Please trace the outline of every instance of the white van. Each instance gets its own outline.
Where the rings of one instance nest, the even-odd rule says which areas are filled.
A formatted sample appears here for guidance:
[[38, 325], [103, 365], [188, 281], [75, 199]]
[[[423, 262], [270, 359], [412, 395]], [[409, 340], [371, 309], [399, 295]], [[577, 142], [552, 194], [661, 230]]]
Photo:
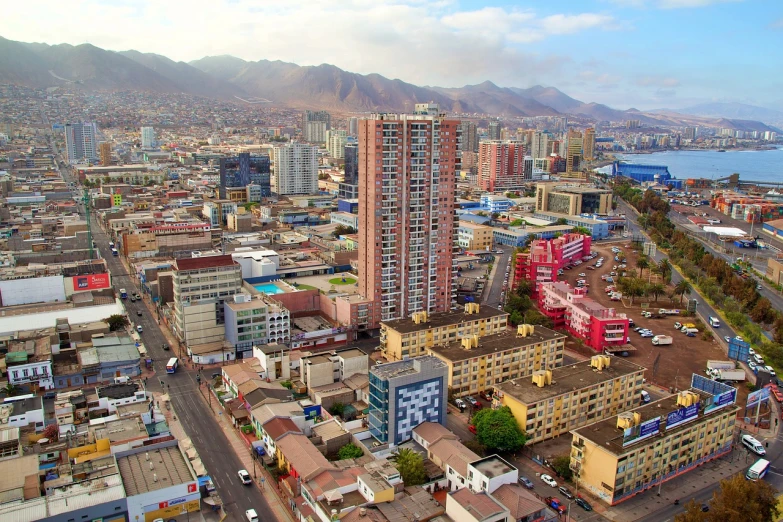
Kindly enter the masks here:
[[742, 445], [754, 453], [759, 456], [765, 456], [766, 452], [762, 444], [756, 439], [750, 435], [745, 434], [747, 435], [743, 435], [741, 439]]
[[648, 392], [643, 390], [640, 392], [641, 398], [643, 403], [649, 403], [651, 400], [651, 398]]

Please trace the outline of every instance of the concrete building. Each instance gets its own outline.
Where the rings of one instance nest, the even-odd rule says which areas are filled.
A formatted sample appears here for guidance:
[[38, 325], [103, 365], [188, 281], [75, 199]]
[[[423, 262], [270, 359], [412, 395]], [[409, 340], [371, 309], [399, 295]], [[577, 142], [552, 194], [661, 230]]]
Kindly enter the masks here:
[[260, 154], [240, 153], [236, 156], [220, 158], [219, 166], [220, 172], [219, 196], [222, 200], [227, 198], [226, 189], [231, 187], [238, 188], [244, 188], [250, 185], [257, 185], [261, 192], [261, 197], [269, 197], [271, 193], [271, 161], [268, 154]]
[[603, 239], [609, 236], [609, 230], [615, 226], [608, 221], [603, 219], [594, 219], [590, 217], [584, 217], [580, 215], [568, 215], [552, 212], [536, 211], [533, 215], [534, 218], [541, 219], [554, 223], [561, 219], [565, 219], [567, 228], [580, 227], [587, 229], [590, 233], [593, 240]]
[[331, 158], [340, 159], [344, 158], [344, 151], [347, 141], [347, 134], [345, 130], [329, 130], [326, 134], [326, 147]]
[[356, 374], [365, 375], [369, 372], [369, 357], [359, 349], [348, 349], [328, 354], [322, 354], [302, 358], [300, 362], [300, 373], [303, 383], [307, 386], [308, 390], [342, 381]]
[[263, 293], [254, 297], [247, 294], [238, 293], [224, 301], [225, 333], [225, 339], [235, 347], [237, 359], [253, 357], [252, 352], [254, 346], [272, 343], [280, 344], [289, 342], [291, 337], [290, 312], [278, 302]]
[[504, 196], [488, 194], [483, 194], [480, 199], [480, 204], [482, 209], [492, 214], [495, 213], [500, 213], [508, 211], [514, 204], [514, 200], [511, 199]]
[[482, 337], [476, 335], [463, 337], [458, 340], [433, 346], [427, 350], [427, 354], [437, 357], [448, 366], [448, 385], [454, 397], [462, 397], [492, 390], [493, 386], [501, 382], [527, 376], [538, 370], [552, 369], [563, 365], [563, 354], [566, 336], [541, 326], [519, 325], [516, 332], [511, 331]]
[[467, 120], [462, 120], [461, 124], [461, 134], [462, 138], [461, 147], [461, 152], [478, 153], [479, 151], [479, 144], [477, 126], [474, 122]]
[[326, 111], [315, 111], [307, 110], [303, 112], [302, 125], [302, 133], [304, 141], [315, 143], [325, 143], [326, 131], [331, 130], [331, 115]]
[[567, 185], [555, 183], [537, 183], [536, 188], [536, 211], [549, 212], [568, 215], [594, 214], [607, 215], [611, 210], [612, 196], [611, 191], [597, 188], [587, 185]]
[[99, 153], [101, 165], [106, 166], [112, 165], [112, 150], [110, 142], [101, 142], [99, 145]]
[[448, 367], [436, 357], [425, 356], [401, 361], [377, 365], [370, 369], [370, 391], [369, 422], [370, 432], [379, 442], [395, 446], [410, 439], [414, 428], [423, 422], [436, 422], [445, 426], [446, 418], [448, 392], [447, 387]]
[[457, 173], [460, 169], [460, 122], [440, 115], [398, 115], [382, 114], [360, 122], [359, 153], [359, 220], [362, 225], [359, 231], [359, 294], [380, 303], [379, 315], [374, 318], [373, 324], [409, 316], [417, 311], [442, 312], [450, 309], [456, 296], [455, 268], [452, 262], [456, 239], [455, 194]]
[[490, 140], [492, 141], [482, 141], [479, 145], [479, 158], [478, 171], [480, 188], [490, 192], [510, 190], [516, 190], [523, 188], [525, 180], [524, 171], [524, 164], [525, 148], [522, 142]]
[[566, 164], [566, 173], [572, 173], [579, 172], [582, 159], [583, 140], [582, 133], [574, 130], [570, 130], [567, 135]]
[[397, 361], [410, 357], [415, 357], [426, 354], [428, 350], [439, 344], [458, 341], [465, 337], [479, 336], [479, 338], [504, 332], [508, 326], [509, 313], [489, 307], [482, 307], [475, 303], [467, 303], [463, 311], [457, 311], [434, 314], [418, 313], [409, 318], [383, 322], [380, 331], [380, 348], [383, 355], [388, 361]]
[[98, 146], [96, 139], [97, 129], [95, 123], [86, 123], [80, 123], [66, 124], [64, 129], [67, 160], [70, 164], [81, 163], [87, 163], [97, 159]]
[[736, 415], [741, 408], [735, 404], [736, 390], [727, 386], [713, 390], [714, 394], [693, 388], [572, 431], [571, 468], [579, 475], [579, 486], [608, 504], [614, 505], [706, 463], [727, 454], [731, 451]]
[[567, 233], [559, 237], [548, 240], [534, 240], [531, 244], [528, 252], [516, 253], [513, 261], [515, 274], [513, 280], [512, 287], [517, 286], [520, 281], [529, 281], [535, 298], [539, 292], [539, 284], [557, 281], [558, 271], [571, 262], [582, 259], [590, 254], [592, 241], [590, 236], [578, 234]]
[[588, 346], [599, 352], [606, 348], [626, 344], [628, 340], [628, 317], [623, 313], [618, 313], [614, 308], [607, 308], [587, 297], [587, 288], [574, 288], [564, 282], [539, 283], [538, 307], [543, 314], [552, 319], [555, 328], [565, 327], [567, 331], [584, 342]]
[[275, 190], [278, 195], [309, 194], [316, 194], [318, 190], [318, 172], [317, 147], [296, 142], [274, 147], [274, 168]]
[[499, 121], [495, 120], [496, 121], [490, 121], [488, 125], [488, 132], [487, 136], [489, 140], [500, 140], [502, 137], [502, 125]]
[[488, 226], [482, 225], [460, 220], [458, 230], [458, 238], [457, 240], [459, 247], [469, 250], [486, 250], [492, 247], [493, 243], [493, 228]]
[[595, 159], [595, 142], [596, 144], [595, 128], [591, 127], [586, 129], [584, 133], [582, 146], [583, 148], [582, 152], [584, 160], [591, 161]]
[[597, 355], [588, 360], [550, 370], [539, 370], [528, 377], [504, 382], [494, 386], [493, 407], [509, 406], [521, 429], [528, 434], [528, 443], [534, 443], [556, 437], [596, 421], [607, 418], [630, 409], [639, 404], [645, 369], [624, 359], [602, 355]]
[[357, 199], [358, 195], [359, 171], [358, 144], [354, 142], [350, 143], [346, 143], [344, 149], [344, 177], [343, 182], [339, 184], [338, 193], [339, 198], [344, 199]]
[[151, 149], [156, 147], [156, 137], [155, 132], [153, 127], [149, 126], [143, 126], [140, 130], [141, 145], [142, 149]]
[[224, 302], [232, 296], [240, 292], [242, 285], [241, 266], [229, 256], [222, 255], [205, 257], [178, 259], [173, 264], [174, 316], [174, 331], [178, 338], [189, 346], [223, 341], [225, 336], [224, 319]]
[[537, 131], [533, 133], [531, 145], [527, 153], [535, 159], [541, 159], [549, 157], [548, 146], [549, 135], [545, 132], [541, 131]]

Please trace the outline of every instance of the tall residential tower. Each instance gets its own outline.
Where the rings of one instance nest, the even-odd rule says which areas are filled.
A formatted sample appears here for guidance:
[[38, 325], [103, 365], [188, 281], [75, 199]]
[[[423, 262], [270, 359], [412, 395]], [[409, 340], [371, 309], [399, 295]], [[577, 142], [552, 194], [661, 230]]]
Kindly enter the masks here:
[[399, 115], [381, 114], [359, 122], [359, 286], [361, 295], [381, 305], [374, 307], [376, 317], [370, 322], [377, 326], [380, 321], [404, 318], [417, 311], [440, 312], [449, 310], [456, 295], [455, 282], [456, 273], [452, 261], [457, 239], [455, 209], [456, 176], [460, 169], [460, 121], [447, 119], [441, 114], [432, 114]]
[[72, 164], [84, 161], [91, 161], [97, 159], [98, 147], [96, 141], [96, 137], [97, 131], [95, 123], [86, 123], [65, 124], [65, 131], [66, 151], [68, 162]]

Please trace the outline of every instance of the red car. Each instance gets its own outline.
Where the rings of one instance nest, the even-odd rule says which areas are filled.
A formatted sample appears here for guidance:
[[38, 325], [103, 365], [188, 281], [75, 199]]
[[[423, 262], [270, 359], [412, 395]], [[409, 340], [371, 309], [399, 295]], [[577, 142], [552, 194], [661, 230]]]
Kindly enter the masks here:
[[474, 425], [469, 425], [468, 428], [471, 433], [475, 434], [477, 433], [476, 428]]

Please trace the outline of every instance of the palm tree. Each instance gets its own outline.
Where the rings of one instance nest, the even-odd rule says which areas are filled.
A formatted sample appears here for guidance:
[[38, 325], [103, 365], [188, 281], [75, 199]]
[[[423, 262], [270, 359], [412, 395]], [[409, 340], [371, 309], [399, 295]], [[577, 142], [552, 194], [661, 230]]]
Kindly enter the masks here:
[[651, 295], [654, 299], [657, 303], [659, 296], [666, 294], [665, 293], [666, 289], [664, 285], [660, 283], [653, 283], [649, 285], [647, 290], [649, 295]]
[[18, 386], [12, 383], [8, 382], [4, 388], [0, 389], [0, 393], [2, 393], [8, 397], [14, 396], [18, 394], [21, 390]]
[[671, 281], [672, 267], [668, 259], [664, 258], [658, 264], [658, 270], [662, 277], [665, 282], [667, 283]]
[[685, 294], [690, 295], [692, 290], [692, 285], [686, 280], [684, 279], [677, 283], [674, 289], [674, 293], [680, 296], [680, 302], [682, 303]]
[[639, 276], [642, 277], [644, 270], [649, 268], [650, 266], [650, 261], [645, 257], [639, 257], [636, 264], [640, 271]]

